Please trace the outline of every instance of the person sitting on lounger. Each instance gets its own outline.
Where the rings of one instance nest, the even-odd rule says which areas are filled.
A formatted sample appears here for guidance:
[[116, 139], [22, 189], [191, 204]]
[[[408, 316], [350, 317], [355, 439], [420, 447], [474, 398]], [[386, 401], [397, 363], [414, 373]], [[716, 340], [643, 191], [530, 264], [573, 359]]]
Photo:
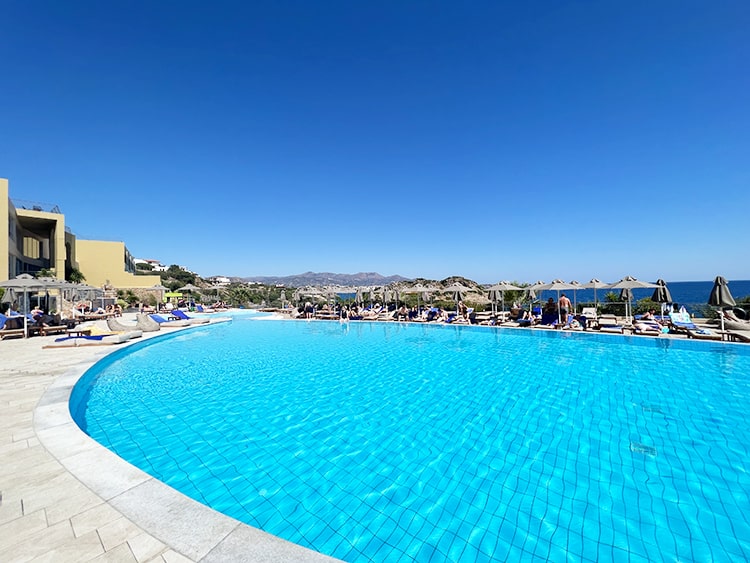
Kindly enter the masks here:
[[428, 310], [427, 313], [426, 317], [426, 321], [429, 322], [440, 320], [441, 316], [441, 310], [438, 308], [433, 307]]
[[544, 307], [543, 311], [543, 315], [557, 315], [557, 306], [554, 301], [553, 297], [550, 297]]
[[655, 309], [651, 309], [644, 313], [641, 317], [642, 320], [655, 321]]
[[463, 320], [468, 321], [468, 307], [465, 305], [463, 301], [459, 301], [458, 306], [458, 316]]
[[398, 309], [394, 315], [397, 321], [398, 320], [408, 321], [409, 312], [407, 308], [403, 303]]

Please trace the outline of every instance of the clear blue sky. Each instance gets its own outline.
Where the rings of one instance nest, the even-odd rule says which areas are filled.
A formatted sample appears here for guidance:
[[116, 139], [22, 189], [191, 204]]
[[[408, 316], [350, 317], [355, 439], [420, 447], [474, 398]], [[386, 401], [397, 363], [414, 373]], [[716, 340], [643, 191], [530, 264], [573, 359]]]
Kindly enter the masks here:
[[12, 199], [57, 204], [78, 237], [124, 241], [135, 256], [183, 265], [202, 275], [289, 275], [309, 270], [348, 273], [364, 271], [434, 278], [462, 275], [480, 282], [589, 279], [616, 280], [629, 274], [645, 280], [708, 280], [719, 274], [731, 279], [750, 279], [750, 3], [746, 1], [351, 2], [39, 1], [4, 1], [0, 42], [0, 177], [9, 178]]

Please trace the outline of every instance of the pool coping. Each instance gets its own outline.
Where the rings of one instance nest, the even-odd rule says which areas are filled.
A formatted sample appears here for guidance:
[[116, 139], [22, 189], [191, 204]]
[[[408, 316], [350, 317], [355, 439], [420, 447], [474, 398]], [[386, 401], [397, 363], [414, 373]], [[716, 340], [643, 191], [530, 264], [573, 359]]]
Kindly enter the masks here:
[[[33, 428], [41, 444], [65, 469], [108, 505], [169, 547], [193, 561], [212, 562], [242, 561], [247, 562], [290, 561], [332, 562], [338, 560], [277, 537], [220, 513], [188, 497], [132, 465], [85, 434], [73, 420], [68, 407], [73, 387], [88, 369], [114, 351], [124, 349], [121, 345], [80, 363], [55, 379], [42, 394], [33, 412]], [[126, 347], [137, 342], [128, 342]]]

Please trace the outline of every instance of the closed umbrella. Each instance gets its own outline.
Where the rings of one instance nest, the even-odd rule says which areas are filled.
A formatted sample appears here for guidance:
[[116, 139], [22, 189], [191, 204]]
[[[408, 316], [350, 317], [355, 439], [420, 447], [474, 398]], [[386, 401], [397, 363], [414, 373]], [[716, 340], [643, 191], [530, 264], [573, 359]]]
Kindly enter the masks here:
[[652, 302], [660, 303], [661, 307], [661, 315], [664, 316], [664, 305], [673, 302], [671, 294], [667, 286], [665, 281], [662, 279], [658, 279], [656, 282], [657, 287], [655, 289], [652, 295]]
[[544, 281], [539, 280], [534, 283], [530, 285], [525, 288], [527, 299], [531, 302], [532, 306], [534, 301], [537, 297], [537, 292], [541, 287], [545, 285]]
[[458, 303], [463, 299], [463, 295], [472, 290], [461, 283], [453, 283], [441, 291], [448, 293], [451, 293], [456, 303], [456, 313], [458, 316]]
[[621, 301], [626, 303], [626, 319], [628, 316], [628, 306], [632, 303], [633, 297], [634, 299], [633, 293], [631, 288], [624, 288], [620, 290], [620, 295], [619, 297]]
[[161, 284], [156, 284], [150, 288], [159, 292], [159, 297], [157, 301], [157, 305], [156, 307], [157, 313], [161, 308], [161, 306], [164, 302], [165, 296], [164, 298], [165, 292], [170, 289]]
[[623, 290], [627, 289], [631, 291], [624, 296], [627, 297], [626, 306], [626, 321], [630, 321], [632, 306], [631, 302], [633, 297], [632, 290], [634, 289], [651, 288], [656, 288], [658, 285], [648, 282], [643, 282], [631, 276], [626, 276], [626, 277], [617, 282], [614, 283], [607, 286], [608, 289], [618, 289]]
[[383, 287], [383, 299], [384, 303], [383, 304], [386, 310], [390, 310], [388, 308], [388, 304], [392, 297], [391, 292], [387, 287]]
[[378, 288], [374, 286], [369, 288], [370, 305], [373, 306], [377, 297], [379, 296], [380, 292], [379, 288]]
[[[734, 307], [736, 303], [729, 289], [727, 280], [721, 276], [717, 276], [715, 279], [714, 285], [709, 296], [708, 303], [710, 305], [721, 308], [726, 307]], [[724, 330], [724, 315], [720, 310], [721, 327], [722, 333]]]
[[506, 281], [502, 281], [488, 288], [488, 292], [487, 296], [491, 299], [493, 306], [493, 313], [496, 313], [497, 296], [500, 295], [502, 310], [504, 312], [504, 291], [521, 290], [523, 289]]

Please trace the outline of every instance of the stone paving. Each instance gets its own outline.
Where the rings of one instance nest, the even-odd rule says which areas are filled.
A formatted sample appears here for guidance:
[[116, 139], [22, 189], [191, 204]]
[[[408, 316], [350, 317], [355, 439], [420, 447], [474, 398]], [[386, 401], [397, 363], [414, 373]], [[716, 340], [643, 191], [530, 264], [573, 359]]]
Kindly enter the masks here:
[[277, 538], [218, 513], [188, 498], [132, 466], [86, 436], [73, 422], [68, 411], [68, 400], [72, 387], [89, 366], [123, 345], [44, 349], [56, 336], [0, 340], [0, 413], [0, 562], [50, 561], [55, 563], [95, 561], [179, 563], [193, 561], [211, 562], [258, 561], [334, 561], [327, 557]]

